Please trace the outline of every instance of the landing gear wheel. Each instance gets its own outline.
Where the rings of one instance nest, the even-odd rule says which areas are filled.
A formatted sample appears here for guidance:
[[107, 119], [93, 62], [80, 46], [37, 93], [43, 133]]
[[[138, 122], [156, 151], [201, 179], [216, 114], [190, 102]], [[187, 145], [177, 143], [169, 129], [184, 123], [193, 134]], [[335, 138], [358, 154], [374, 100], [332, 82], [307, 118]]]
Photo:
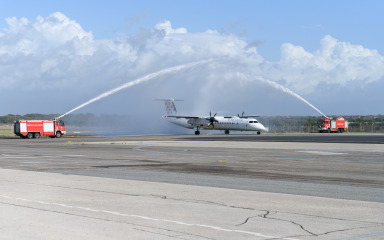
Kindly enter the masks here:
[[225, 130], [225, 134], [229, 134], [229, 130]]
[[41, 134], [39, 132], [35, 132], [37, 133], [34, 133], [34, 138], [40, 138]]
[[56, 132], [55, 136], [56, 138], [60, 138], [62, 136], [61, 132], [57, 131], [59, 132]]
[[32, 139], [33, 137], [33, 133], [28, 132], [26, 136], [28, 139]]
[[196, 130], [198, 131], [195, 131], [195, 135], [200, 135], [200, 131]]
[[258, 130], [257, 135], [260, 135], [262, 133], [259, 131]]

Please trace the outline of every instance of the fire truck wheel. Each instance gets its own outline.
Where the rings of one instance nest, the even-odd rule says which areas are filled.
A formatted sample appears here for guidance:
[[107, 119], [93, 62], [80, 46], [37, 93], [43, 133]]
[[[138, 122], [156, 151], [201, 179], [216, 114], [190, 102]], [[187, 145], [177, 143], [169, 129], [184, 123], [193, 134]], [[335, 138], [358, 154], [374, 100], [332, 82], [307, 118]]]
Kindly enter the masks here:
[[41, 134], [39, 132], [35, 132], [37, 133], [34, 133], [34, 138], [40, 138]]
[[55, 136], [57, 137], [55, 138], [60, 138], [62, 134], [60, 134], [62, 133], [58, 131], [59, 132], [56, 132]]
[[32, 139], [33, 137], [33, 133], [29, 133], [31, 132], [27, 133], [26, 137], [29, 139]]

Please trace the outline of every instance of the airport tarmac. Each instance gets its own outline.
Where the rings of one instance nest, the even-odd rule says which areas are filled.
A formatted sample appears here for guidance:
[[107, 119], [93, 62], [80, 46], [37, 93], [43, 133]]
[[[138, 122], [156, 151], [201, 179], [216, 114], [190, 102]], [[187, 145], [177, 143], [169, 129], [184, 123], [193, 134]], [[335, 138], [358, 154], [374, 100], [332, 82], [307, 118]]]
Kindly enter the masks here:
[[0, 205], [2, 216], [0, 220], [0, 239], [319, 239], [384, 239], [384, 135], [376, 134], [269, 134], [259, 135], [208, 135], [88, 137], [53, 139], [48, 138], [32, 139], [0, 138]]

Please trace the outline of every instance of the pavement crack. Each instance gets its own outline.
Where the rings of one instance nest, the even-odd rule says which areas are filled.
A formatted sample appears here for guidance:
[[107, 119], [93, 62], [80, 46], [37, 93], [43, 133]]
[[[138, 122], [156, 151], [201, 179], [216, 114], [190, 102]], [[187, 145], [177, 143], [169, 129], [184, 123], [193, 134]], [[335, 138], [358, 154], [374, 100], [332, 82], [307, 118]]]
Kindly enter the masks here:
[[239, 206], [229, 205], [221, 203], [205, 200], [192, 199], [188, 199], [172, 198], [165, 198], [167, 199], [177, 201], [186, 202], [202, 204], [217, 206], [238, 209], [249, 210], [256, 211], [258, 210], [253, 208], [247, 207], [243, 207]]
[[[308, 230], [302, 225], [294, 221], [281, 219], [272, 217], [270, 217], [271, 211], [267, 210], [262, 210], [266, 212], [264, 214], [260, 214], [255, 216], [253, 216], [246, 218], [244, 222], [237, 225], [235, 226], [240, 226], [246, 224], [250, 219], [255, 218], [269, 219], [278, 221], [287, 222], [293, 224], [297, 226], [307, 233], [313, 236], [318, 236], [318, 235]], [[271, 212], [274, 214], [275, 214], [279, 213], [276, 211]]]
[[249, 217], [242, 223], [235, 225], [236, 226], [240, 226], [245, 224], [249, 221], [247, 220], [257, 217], [261, 217], [259, 215], [257, 216], [253, 216]]
[[337, 232], [341, 232], [353, 230], [359, 229], [363, 229], [370, 228], [370, 226], [368, 227], [358, 227], [345, 229], [341, 229], [327, 232], [320, 234], [317, 235], [320, 236], [321, 236]]

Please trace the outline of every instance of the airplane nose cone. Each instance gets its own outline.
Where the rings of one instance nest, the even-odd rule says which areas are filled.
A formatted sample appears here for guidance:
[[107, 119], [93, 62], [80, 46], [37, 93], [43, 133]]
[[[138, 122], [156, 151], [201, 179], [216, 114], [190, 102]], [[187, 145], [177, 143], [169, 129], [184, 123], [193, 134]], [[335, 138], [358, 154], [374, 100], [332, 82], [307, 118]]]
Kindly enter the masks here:
[[267, 131], [267, 130], [263, 125], [259, 123], [259, 126], [258, 126], [261, 131]]

